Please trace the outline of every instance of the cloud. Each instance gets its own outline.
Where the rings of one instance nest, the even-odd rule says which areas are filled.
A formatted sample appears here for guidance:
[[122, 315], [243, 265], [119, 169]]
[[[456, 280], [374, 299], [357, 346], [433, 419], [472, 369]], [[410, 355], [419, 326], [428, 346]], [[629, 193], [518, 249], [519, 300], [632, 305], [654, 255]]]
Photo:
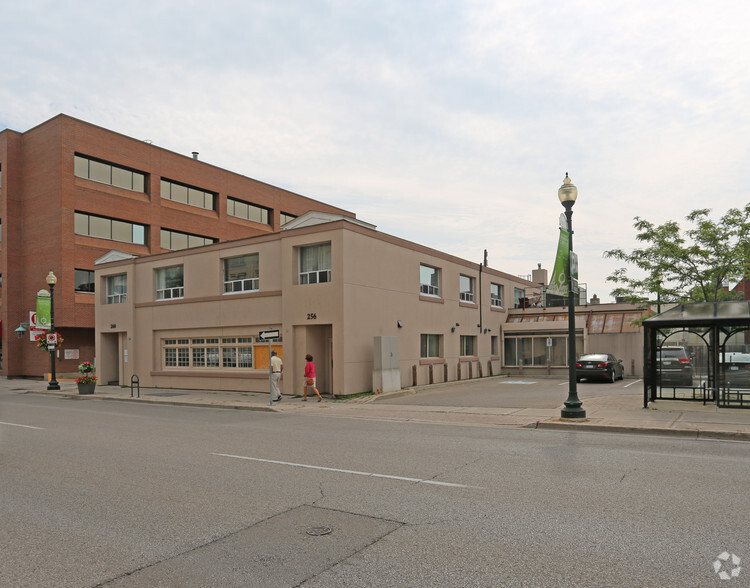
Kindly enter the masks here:
[[614, 265], [600, 256], [605, 249], [635, 247], [632, 217], [640, 215], [656, 222], [682, 219], [691, 209], [711, 206], [718, 215], [747, 201], [749, 120], [745, 101], [750, 92], [750, 41], [744, 30], [750, 5], [721, 1], [713, 3], [635, 0], [622, 5], [580, 0], [564, 3], [538, 0], [516, 5], [486, 1], [464, 2], [226, 1], [217, 6], [195, 1], [149, 1], [131, 0], [112, 6], [87, 1], [68, 5], [38, 1], [12, 4], [5, 13], [9, 67], [0, 70], [0, 126], [24, 131], [61, 112], [185, 154], [198, 150], [205, 161], [353, 211], [382, 230], [478, 262], [487, 248], [492, 266], [516, 274], [528, 274], [539, 262], [551, 269], [561, 208], [555, 194], [567, 170], [580, 189], [573, 222], [583, 281], [605, 301], [611, 288], [604, 280]]

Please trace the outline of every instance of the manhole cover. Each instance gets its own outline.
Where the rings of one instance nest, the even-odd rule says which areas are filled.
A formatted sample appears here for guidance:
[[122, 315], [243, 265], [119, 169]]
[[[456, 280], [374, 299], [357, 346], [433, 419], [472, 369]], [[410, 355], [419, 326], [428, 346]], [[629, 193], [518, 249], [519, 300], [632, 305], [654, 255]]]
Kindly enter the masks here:
[[313, 536], [320, 536], [330, 534], [333, 530], [329, 527], [322, 526], [320, 527], [311, 527], [306, 530], [306, 534]]

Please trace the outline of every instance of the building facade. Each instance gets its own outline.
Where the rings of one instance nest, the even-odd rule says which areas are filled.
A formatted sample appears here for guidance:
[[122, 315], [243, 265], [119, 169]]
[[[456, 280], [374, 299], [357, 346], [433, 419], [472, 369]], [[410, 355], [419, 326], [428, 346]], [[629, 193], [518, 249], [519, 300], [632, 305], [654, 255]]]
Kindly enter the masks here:
[[[45, 277], [51, 269], [56, 276], [54, 323], [65, 342], [56, 350], [58, 373], [75, 372], [79, 361], [94, 359], [95, 296], [94, 261], [114, 248], [138, 256], [178, 250], [278, 231], [284, 223], [311, 210], [333, 213], [354, 218], [355, 214], [199, 161], [196, 154], [185, 156], [61, 114], [23, 133], [5, 129], [0, 134], [0, 375], [40, 377], [50, 369], [49, 353], [37, 350], [31, 338], [37, 291], [47, 288]], [[19, 326], [26, 331], [20, 339], [14, 333]]]
[[[114, 251], [101, 259], [96, 271], [96, 327], [98, 374], [103, 381], [128, 384], [134, 374], [145, 387], [268, 391], [268, 350], [275, 349], [284, 361], [283, 393], [301, 393], [306, 353], [314, 356], [320, 392], [340, 396], [387, 389], [500, 374], [502, 328], [515, 296], [534, 285], [529, 281], [376, 231], [375, 227], [351, 217], [312, 212], [291, 221], [279, 232], [191, 249], [135, 258]], [[280, 337], [269, 344], [257, 338], [260, 332], [278, 330]], [[383, 374], [390, 369], [395, 372], [395, 381]]]

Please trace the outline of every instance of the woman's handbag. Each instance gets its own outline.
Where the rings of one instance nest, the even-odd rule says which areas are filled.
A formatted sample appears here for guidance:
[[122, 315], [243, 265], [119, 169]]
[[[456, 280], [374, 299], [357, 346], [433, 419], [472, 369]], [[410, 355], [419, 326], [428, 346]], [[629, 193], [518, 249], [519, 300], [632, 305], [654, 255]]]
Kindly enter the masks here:
[[306, 381], [306, 385], [311, 386], [315, 385], [314, 384], [314, 379], [312, 378], [307, 378]]

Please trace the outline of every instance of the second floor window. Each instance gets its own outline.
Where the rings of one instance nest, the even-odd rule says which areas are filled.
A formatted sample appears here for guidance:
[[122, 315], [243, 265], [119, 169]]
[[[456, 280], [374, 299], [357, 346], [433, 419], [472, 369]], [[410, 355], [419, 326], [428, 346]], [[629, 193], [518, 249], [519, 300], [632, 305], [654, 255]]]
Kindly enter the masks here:
[[92, 293], [95, 291], [94, 276], [94, 271], [79, 269], [75, 269], [75, 292], [88, 292]]
[[463, 302], [467, 302], [474, 303], [474, 278], [464, 275], [460, 275], [460, 300]]
[[331, 282], [331, 243], [325, 243], [317, 245], [301, 247], [299, 253], [299, 284], [311, 284]]
[[420, 294], [439, 297], [440, 295], [440, 270], [437, 268], [422, 264], [420, 266]]
[[490, 290], [490, 302], [492, 307], [502, 308], [503, 304], [503, 286], [495, 283], [491, 283]]
[[143, 245], [146, 238], [144, 225], [116, 219], [92, 215], [75, 211], [74, 230], [76, 234], [104, 239], [112, 240]]
[[127, 274], [119, 274], [112, 276], [108, 276], [106, 280], [106, 304], [112, 304], [125, 303], [127, 300]]
[[259, 290], [259, 254], [253, 254], [244, 256], [231, 258], [223, 260], [224, 270], [224, 293], [255, 291]]
[[162, 300], [180, 298], [184, 297], [183, 265], [156, 269], [156, 300]]

